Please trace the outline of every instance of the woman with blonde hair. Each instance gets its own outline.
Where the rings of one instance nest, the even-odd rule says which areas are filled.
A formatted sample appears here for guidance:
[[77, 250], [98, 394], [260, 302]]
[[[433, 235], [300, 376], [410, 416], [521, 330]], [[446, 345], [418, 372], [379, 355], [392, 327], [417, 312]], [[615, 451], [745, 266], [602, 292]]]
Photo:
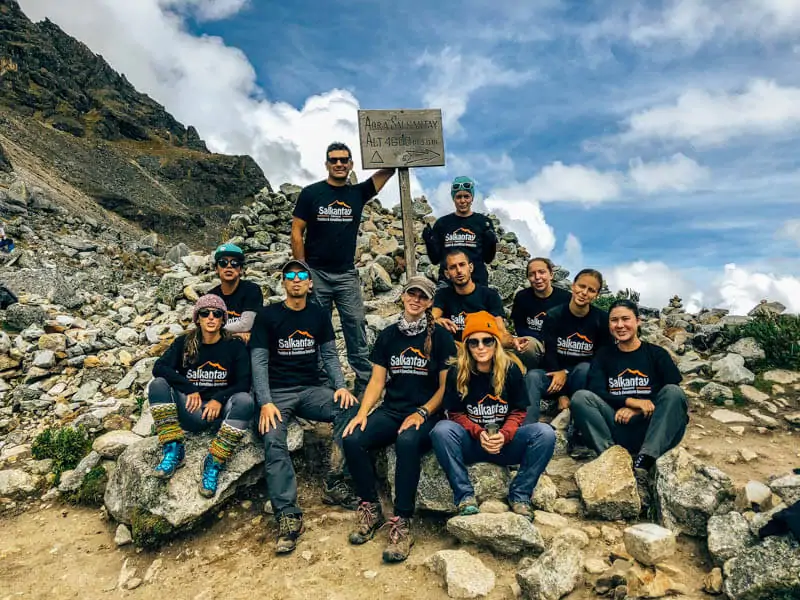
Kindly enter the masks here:
[[467, 465], [478, 462], [490, 462], [501, 465], [519, 464], [520, 468], [509, 489], [508, 500], [513, 512], [532, 518], [530, 499], [539, 478], [554, 453], [555, 435], [551, 426], [540, 423], [523, 424], [529, 401], [523, 377], [524, 368], [517, 357], [506, 352], [500, 343], [500, 334], [494, 317], [483, 311], [467, 315], [462, 344], [447, 374], [444, 403], [448, 419], [438, 423], [430, 434], [434, 451], [447, 476], [454, 493], [454, 501], [460, 515], [471, 515], [479, 512], [473, 487], [468, 476]]

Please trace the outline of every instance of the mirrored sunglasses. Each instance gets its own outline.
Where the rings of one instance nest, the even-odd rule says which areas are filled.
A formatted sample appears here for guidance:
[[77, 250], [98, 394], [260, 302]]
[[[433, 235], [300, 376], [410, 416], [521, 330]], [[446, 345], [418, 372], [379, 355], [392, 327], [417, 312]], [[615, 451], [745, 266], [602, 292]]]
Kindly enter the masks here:
[[284, 278], [289, 281], [294, 281], [296, 278], [300, 281], [305, 281], [309, 279], [309, 273], [306, 271], [301, 271], [297, 272], [295, 271], [291, 271], [284, 274]]
[[461, 182], [459, 183], [454, 183], [452, 186], [452, 191], [457, 192], [463, 190], [472, 193], [474, 187], [472, 182]]

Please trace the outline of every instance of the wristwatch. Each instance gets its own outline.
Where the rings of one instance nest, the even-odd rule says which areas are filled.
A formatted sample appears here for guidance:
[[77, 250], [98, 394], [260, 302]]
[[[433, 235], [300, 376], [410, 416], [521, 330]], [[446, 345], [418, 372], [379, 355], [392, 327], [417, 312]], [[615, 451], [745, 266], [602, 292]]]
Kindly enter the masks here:
[[419, 407], [414, 411], [418, 414], [423, 417], [424, 420], [427, 420], [429, 413], [427, 409], [423, 407]]

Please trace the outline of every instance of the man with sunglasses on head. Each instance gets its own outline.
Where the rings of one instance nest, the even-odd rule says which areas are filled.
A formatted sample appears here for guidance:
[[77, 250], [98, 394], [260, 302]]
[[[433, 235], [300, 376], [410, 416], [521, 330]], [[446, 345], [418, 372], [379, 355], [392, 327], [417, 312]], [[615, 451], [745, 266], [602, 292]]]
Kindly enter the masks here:
[[[329, 472], [324, 485], [323, 503], [341, 505], [352, 510], [358, 507], [357, 499], [345, 480], [342, 445], [342, 431], [358, 410], [357, 400], [347, 389], [338, 358], [330, 313], [315, 303], [307, 302], [312, 283], [311, 271], [304, 261], [292, 259], [282, 268], [282, 277], [286, 298], [283, 302], [271, 304], [260, 311], [255, 321], [251, 343], [251, 361], [254, 392], [259, 408], [256, 427], [264, 440], [266, 483], [279, 528], [276, 552], [282, 554], [294, 551], [297, 539], [304, 531], [302, 512], [298, 505], [296, 476], [287, 445], [287, 425], [293, 417], [333, 423], [333, 439]], [[318, 362], [320, 358], [333, 388], [320, 386]]]
[[207, 292], [222, 298], [226, 305], [228, 314], [225, 329], [247, 344], [250, 338], [250, 334], [257, 312], [263, 307], [263, 295], [259, 286], [253, 282], [241, 279], [245, 257], [244, 252], [236, 245], [229, 243], [224, 243], [217, 248], [214, 255], [215, 269], [221, 283]]
[[335, 303], [340, 316], [349, 364], [356, 375], [355, 394], [363, 392], [370, 377], [372, 366], [368, 358], [365, 317], [360, 282], [354, 262], [356, 244], [363, 208], [384, 186], [394, 173], [395, 169], [380, 169], [367, 181], [354, 185], [348, 185], [348, 178], [353, 166], [351, 150], [344, 144], [336, 142], [329, 145], [326, 152], [327, 179], [307, 186], [300, 193], [293, 214], [291, 241], [293, 257], [306, 262], [310, 266], [314, 284], [314, 296], [317, 302], [330, 313]]
[[433, 264], [439, 263], [439, 282], [447, 282], [447, 271], [445, 257], [449, 251], [457, 249], [464, 251], [474, 266], [472, 278], [477, 284], [488, 285], [488, 271], [486, 265], [494, 260], [497, 247], [497, 237], [490, 219], [485, 215], [471, 211], [475, 193], [475, 182], [467, 176], [460, 176], [455, 178], [451, 186], [451, 193], [456, 211], [438, 219], [433, 226], [427, 225], [423, 230], [423, 237], [429, 258]]

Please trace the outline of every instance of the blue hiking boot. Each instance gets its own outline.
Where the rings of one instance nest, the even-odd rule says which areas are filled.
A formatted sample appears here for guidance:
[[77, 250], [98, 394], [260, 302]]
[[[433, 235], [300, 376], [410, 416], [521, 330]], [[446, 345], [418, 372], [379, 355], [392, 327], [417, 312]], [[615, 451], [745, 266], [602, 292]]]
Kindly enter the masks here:
[[209, 453], [204, 460], [202, 479], [199, 489], [199, 492], [203, 497], [210, 498], [216, 494], [218, 483], [219, 474], [223, 467], [223, 464], [217, 460]]
[[177, 469], [183, 466], [185, 455], [185, 447], [183, 443], [178, 441], [165, 444], [162, 449], [162, 459], [158, 466], [154, 468], [154, 475], [159, 478], [164, 479], [168, 479], [172, 477]]

